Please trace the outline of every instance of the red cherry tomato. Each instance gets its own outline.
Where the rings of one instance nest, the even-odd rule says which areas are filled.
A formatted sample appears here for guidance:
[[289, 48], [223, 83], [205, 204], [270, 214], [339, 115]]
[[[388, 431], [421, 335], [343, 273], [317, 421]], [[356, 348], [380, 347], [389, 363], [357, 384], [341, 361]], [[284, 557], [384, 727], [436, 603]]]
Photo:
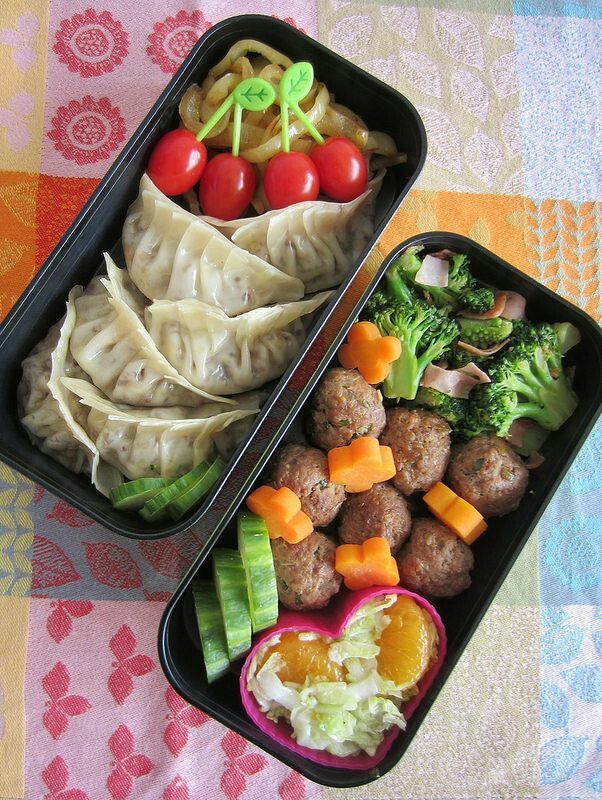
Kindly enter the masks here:
[[205, 145], [196, 139], [190, 131], [183, 129], [176, 129], [167, 133], [159, 140], [151, 154], [147, 168], [148, 175], [160, 191], [169, 196], [181, 194], [192, 188], [199, 180], [204, 170], [207, 159], [207, 151]]
[[311, 153], [311, 157], [317, 169], [322, 192], [332, 199], [339, 202], [348, 202], [355, 199], [365, 191], [368, 179], [365, 161], [359, 149], [350, 140], [340, 137], [334, 137], [326, 140], [325, 144], [315, 146]]
[[272, 209], [285, 207], [303, 201], [316, 199], [320, 189], [318, 173], [311, 159], [306, 154], [299, 152], [280, 152], [270, 160], [264, 174], [264, 191]]
[[222, 153], [211, 159], [208, 163], [199, 186], [199, 198], [204, 214], [224, 220], [231, 220], [241, 216], [249, 204], [253, 196], [255, 188], [255, 173], [250, 163], [240, 156], [234, 156], [228, 153]]

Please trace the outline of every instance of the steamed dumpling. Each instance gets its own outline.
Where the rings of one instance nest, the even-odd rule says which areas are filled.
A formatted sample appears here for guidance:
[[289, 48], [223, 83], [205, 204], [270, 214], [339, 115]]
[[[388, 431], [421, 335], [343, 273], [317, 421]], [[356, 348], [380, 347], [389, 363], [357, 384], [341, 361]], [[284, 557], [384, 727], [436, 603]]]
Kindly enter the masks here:
[[108, 288], [113, 297], [117, 297], [133, 310], [142, 322], [144, 321], [144, 312], [149, 303], [148, 299], [140, 292], [131, 279], [126, 269], [119, 268], [108, 254], [104, 254], [109, 283]]
[[382, 182], [383, 173], [379, 173], [370, 183], [366, 192], [351, 202], [345, 203], [318, 200], [301, 202], [282, 209], [270, 211], [254, 218], [224, 222], [210, 218], [204, 218], [228, 235], [235, 244], [270, 263], [287, 274], [300, 279], [308, 293], [332, 287], [341, 283], [368, 243], [374, 232], [374, 203]]
[[174, 367], [194, 385], [212, 393], [230, 395], [254, 389], [281, 375], [290, 363], [306, 336], [306, 325], [311, 319], [310, 315], [331, 296], [331, 292], [324, 292], [306, 300], [288, 304], [256, 309], [231, 319], [223, 311], [195, 300], [169, 301], [157, 301], [146, 309], [147, 327], [156, 345]]
[[215, 452], [214, 436], [239, 420], [256, 414], [259, 410], [260, 397], [254, 393], [243, 397], [237, 405], [207, 404], [194, 408], [180, 407], [144, 409], [115, 404], [103, 397], [97, 389], [84, 381], [65, 379], [63, 385], [81, 399], [81, 403], [88, 407], [87, 430], [102, 458], [117, 468], [129, 479], [158, 476], [172, 478], [182, 475]]
[[[53, 326], [22, 364], [23, 376], [18, 388], [18, 401], [21, 421], [35, 444], [44, 452], [75, 473], [90, 472], [93, 456], [93, 449], [87, 446], [85, 432], [82, 427], [88, 414], [76, 403], [66, 403], [62, 409], [50, 391], [49, 384], [52, 370], [61, 375], [85, 379], [85, 375], [69, 355], [67, 346], [75, 315], [71, 313]], [[74, 298], [82, 293], [80, 286], [70, 292], [70, 308]]]
[[[118, 276], [123, 272], [113, 265], [109, 256], [104, 254], [113, 280], [99, 277], [93, 278], [83, 294], [75, 300], [76, 320], [70, 341], [71, 353], [79, 365], [91, 378], [94, 384], [113, 401], [148, 407], [177, 405], [196, 406], [204, 399], [220, 400], [189, 384], [157, 349], [138, 315], [124, 300], [128, 295]], [[139, 314], [144, 309], [139, 306]]]
[[78, 286], [70, 291], [65, 318], [51, 328], [44, 340], [38, 344], [23, 363], [23, 377], [18, 389], [18, 401], [21, 421], [34, 443], [45, 453], [75, 473], [91, 473], [93, 484], [106, 496], [110, 488], [121, 482], [121, 476], [116, 470], [100, 460], [97, 448], [86, 433], [88, 410], [80, 404], [78, 398], [69, 392], [61, 382], [63, 377], [78, 379], [80, 383], [86, 384], [89, 378], [74, 361], [69, 351], [69, 340], [75, 321], [75, 300], [81, 295], [82, 289]]
[[178, 300], [192, 298], [220, 308], [230, 317], [272, 303], [298, 300], [304, 295], [304, 287], [300, 280], [285, 274], [265, 261], [239, 248], [213, 227], [181, 208], [157, 189], [145, 174], [141, 179], [139, 197], [130, 208], [123, 228], [122, 243], [129, 274], [142, 293], [153, 300]]

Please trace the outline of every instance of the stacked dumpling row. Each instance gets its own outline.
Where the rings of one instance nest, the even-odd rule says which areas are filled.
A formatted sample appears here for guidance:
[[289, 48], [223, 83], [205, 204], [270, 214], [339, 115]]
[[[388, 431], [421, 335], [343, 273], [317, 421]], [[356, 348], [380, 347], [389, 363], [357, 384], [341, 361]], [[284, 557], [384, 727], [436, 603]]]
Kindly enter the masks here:
[[306, 203], [277, 212], [270, 212], [257, 218], [224, 223], [193, 215], [159, 192], [146, 175], [142, 177], [139, 196], [128, 212], [122, 239], [127, 269], [121, 269], [105, 253], [106, 275], [94, 277], [84, 291], [79, 285], [70, 292], [66, 313], [23, 363], [23, 377], [18, 390], [20, 417], [34, 444], [73, 472], [86, 472], [103, 495], [125, 478], [177, 477], [217, 452], [227, 457], [245, 435], [264, 398], [263, 385], [282, 374], [303, 343], [312, 315], [332, 294], [328, 290], [303, 299], [306, 292], [332, 287], [340, 282], [373, 233], [372, 205], [376, 190], [374, 185], [352, 204]]

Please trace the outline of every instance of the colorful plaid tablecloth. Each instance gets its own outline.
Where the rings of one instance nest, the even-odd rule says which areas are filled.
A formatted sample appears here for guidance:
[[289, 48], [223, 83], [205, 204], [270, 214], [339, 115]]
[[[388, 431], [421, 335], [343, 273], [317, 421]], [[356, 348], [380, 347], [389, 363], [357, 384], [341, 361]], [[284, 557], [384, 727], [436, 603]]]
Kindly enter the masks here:
[[[602, 567], [602, 428], [591, 435], [400, 765], [375, 784], [345, 792], [317, 787], [182, 701], [164, 680], [155, 651], [156, 630], [164, 604], [200, 545], [191, 533], [157, 543], [121, 540], [0, 463], [0, 797], [34, 800], [212, 800], [216, 798], [352, 798], [432, 800], [519, 798], [595, 799], [601, 792], [602, 617], [599, 608]], [[369, 3], [352, 0], [290, 0], [286, 3], [210, 0], [201, 5], [175, 0], [128, 3], [123, 0], [4, 0], [0, 15], [0, 304], [5, 315], [145, 114], [200, 33], [228, 14], [253, 11], [279, 15], [404, 92], [418, 108], [428, 132], [429, 152], [424, 173], [384, 235], [373, 260], [416, 231], [445, 229], [472, 237], [600, 318], [600, 167], [601, 5], [595, 0], [457, 0]]]

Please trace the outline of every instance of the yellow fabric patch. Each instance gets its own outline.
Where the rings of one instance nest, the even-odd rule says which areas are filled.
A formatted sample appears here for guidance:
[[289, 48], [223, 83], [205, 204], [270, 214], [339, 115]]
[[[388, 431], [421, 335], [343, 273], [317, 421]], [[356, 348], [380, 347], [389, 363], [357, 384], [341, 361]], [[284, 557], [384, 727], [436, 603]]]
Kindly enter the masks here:
[[0, 481], [3, 487], [0, 493], [0, 595], [25, 596], [30, 593], [32, 570], [30, 555], [32, 549], [34, 536], [34, 525], [30, 512], [30, 508], [34, 495], [34, 484], [29, 480], [0, 462]]
[[44, 92], [38, 89], [46, 84], [46, 65], [48, 14], [48, 5], [44, 3], [30, 3], [26, 8], [20, 0], [4, 0], [2, 7], [2, 28], [8, 32], [9, 43], [0, 43], [0, 107], [3, 111], [3, 122], [0, 128], [0, 169], [39, 172], [44, 119]]
[[25, 721], [24, 682], [28, 631], [29, 598], [0, 597], [0, 640], [3, 644], [0, 651], [0, 798], [22, 798], [24, 794]]

